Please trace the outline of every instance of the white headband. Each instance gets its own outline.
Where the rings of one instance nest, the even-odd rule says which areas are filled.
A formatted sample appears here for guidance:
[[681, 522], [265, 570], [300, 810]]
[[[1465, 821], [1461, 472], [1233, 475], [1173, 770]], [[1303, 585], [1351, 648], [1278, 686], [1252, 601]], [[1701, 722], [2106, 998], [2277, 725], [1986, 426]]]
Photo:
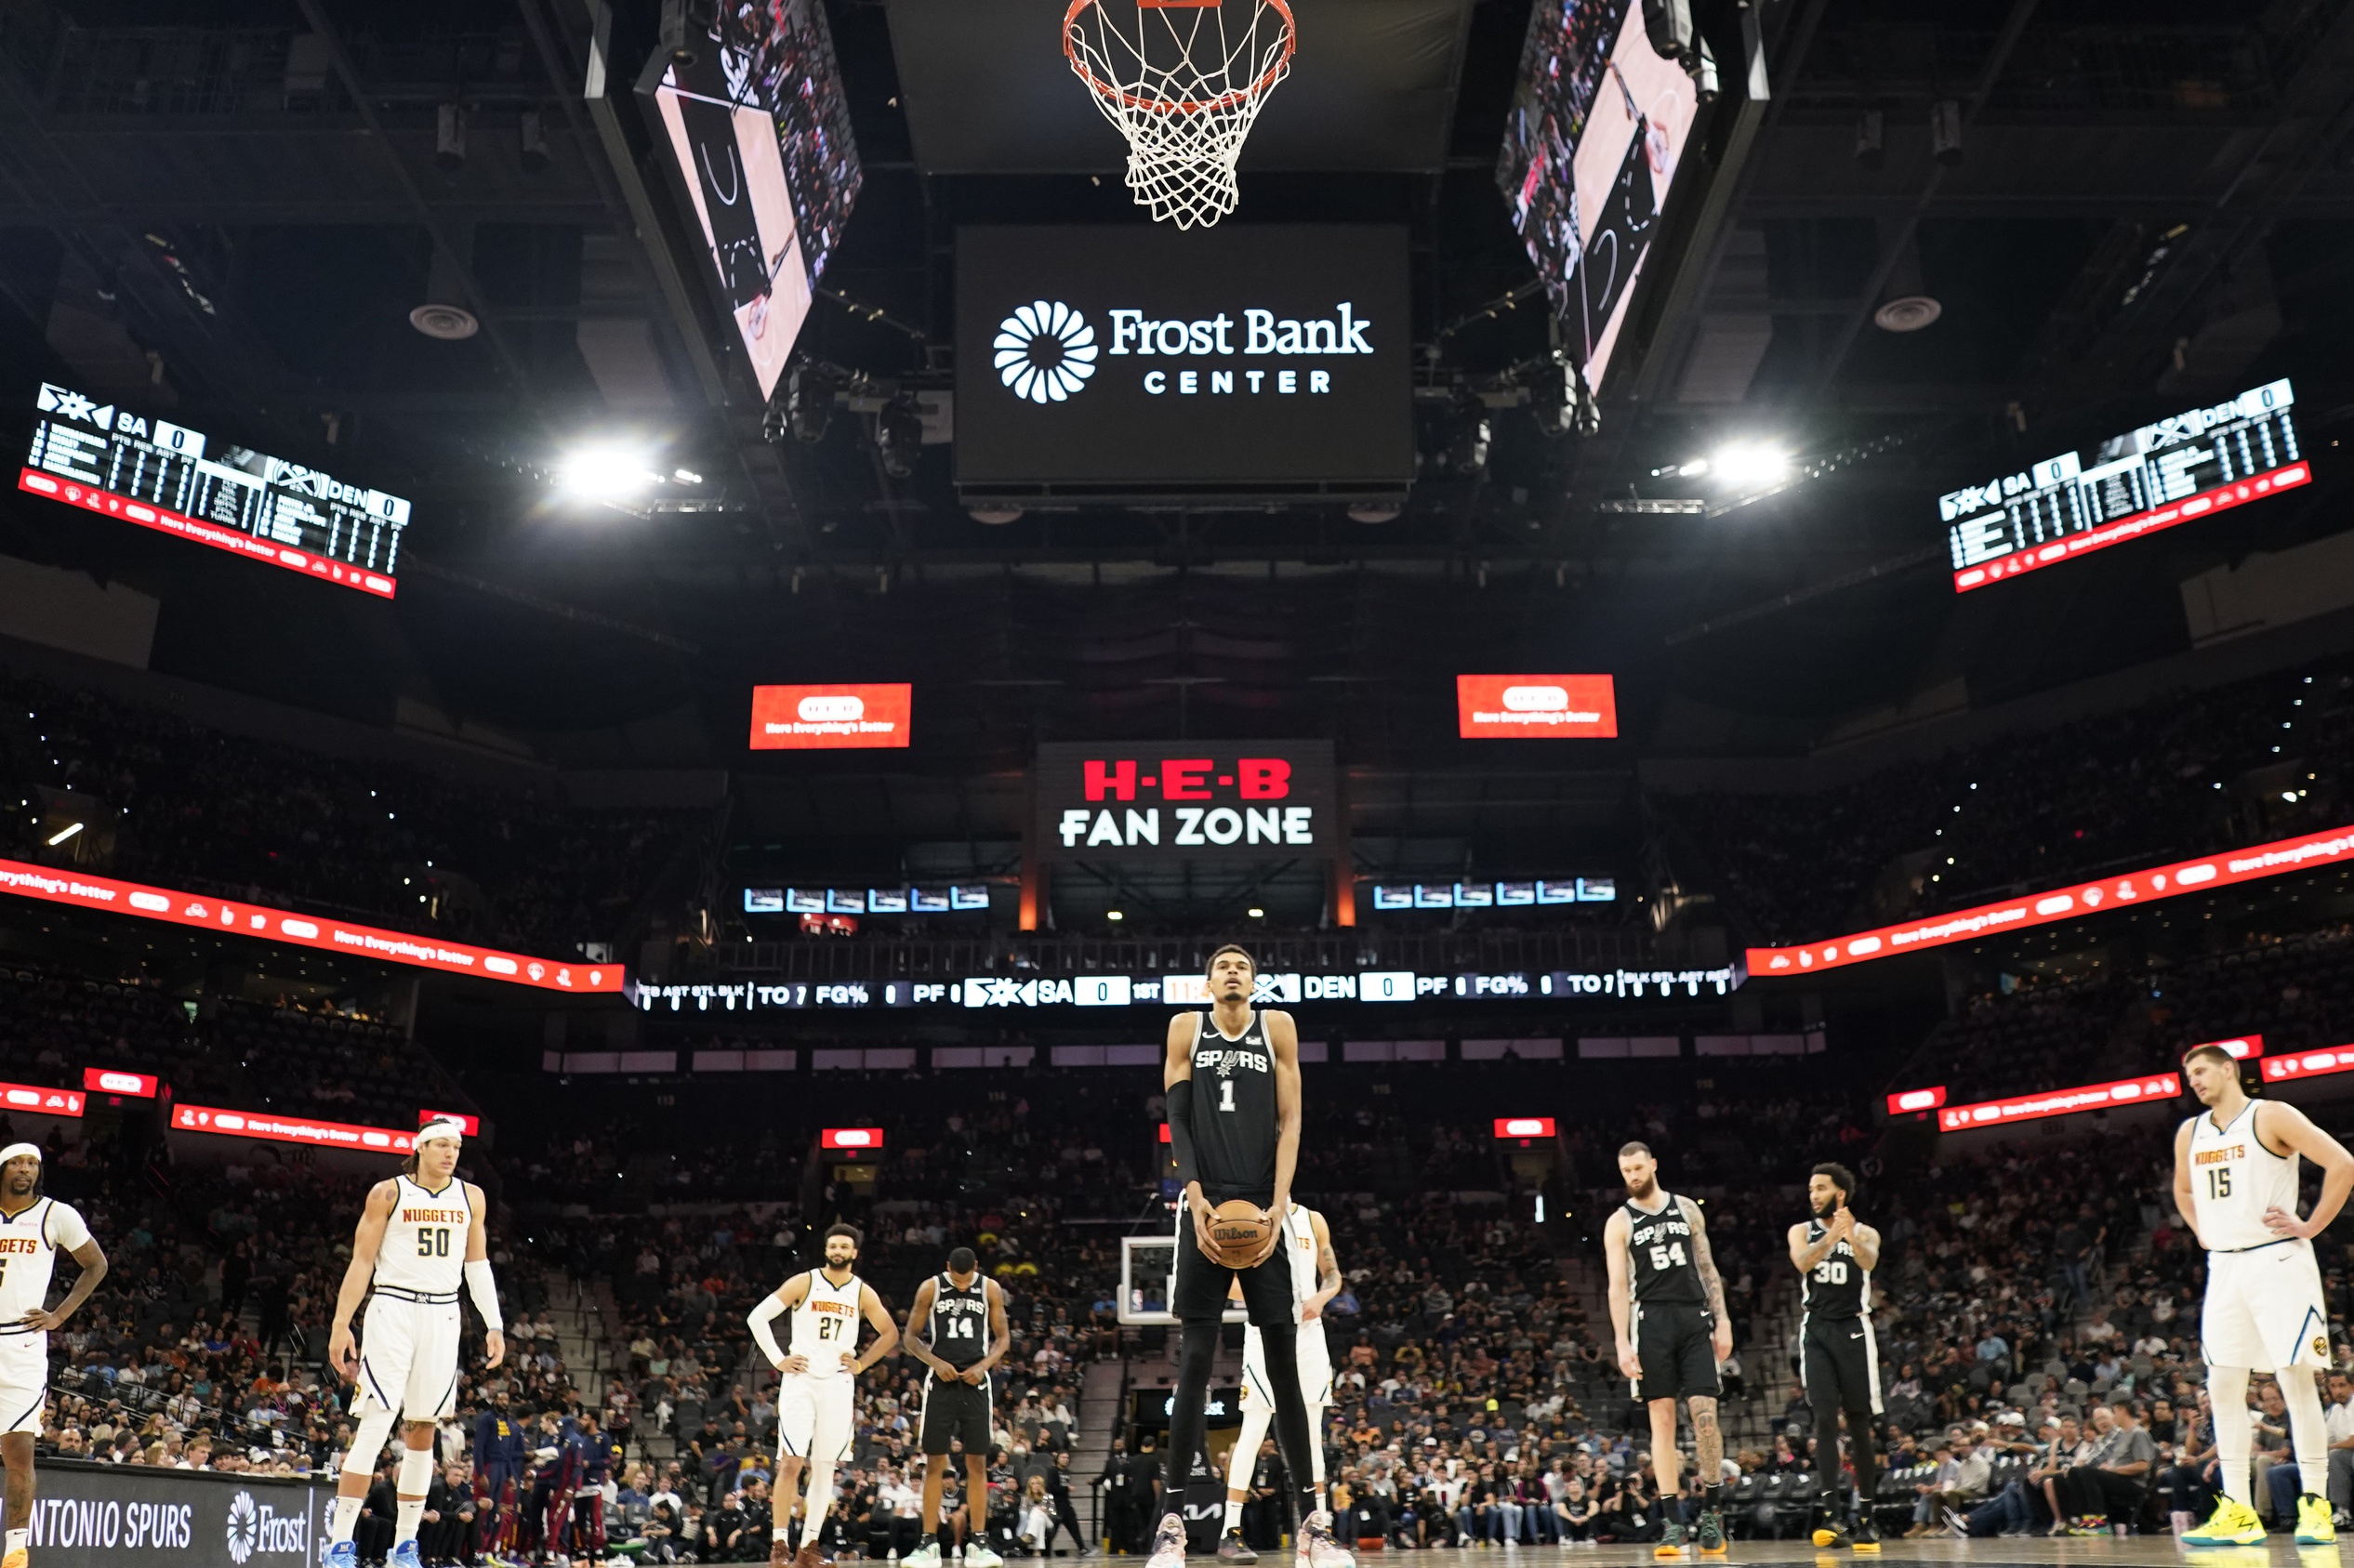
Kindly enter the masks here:
[[20, 1157], [32, 1157], [37, 1162], [42, 1162], [44, 1157], [41, 1149], [33, 1143], [20, 1141], [0, 1149], [0, 1166], [4, 1166], [7, 1161]]
[[419, 1128], [413, 1140], [414, 1145], [419, 1148], [428, 1141], [443, 1139], [463, 1141], [464, 1130], [460, 1124], [445, 1118], [436, 1118]]

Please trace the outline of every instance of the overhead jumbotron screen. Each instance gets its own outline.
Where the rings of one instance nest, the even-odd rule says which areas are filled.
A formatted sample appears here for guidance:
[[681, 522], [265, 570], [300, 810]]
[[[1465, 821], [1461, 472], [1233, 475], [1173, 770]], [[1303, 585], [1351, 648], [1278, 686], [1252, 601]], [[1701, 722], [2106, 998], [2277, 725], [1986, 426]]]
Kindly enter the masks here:
[[1678, 63], [1653, 51], [1637, 0], [1539, 0], [1532, 13], [1498, 168], [1498, 181], [1590, 388], [1601, 389], [1638, 279], [1698, 112], [1698, 90]]
[[347, 482], [316, 469], [211, 438], [200, 431], [136, 413], [64, 388], [43, 382], [35, 402], [40, 415], [18, 487], [24, 492], [384, 598], [394, 597], [400, 540], [411, 514], [409, 500]]
[[1948, 524], [1955, 591], [1963, 592], [2144, 536], [2308, 482], [2311, 477], [2294, 428], [2292, 383], [2283, 378], [2214, 405], [2189, 410], [2035, 464], [2028, 470], [1957, 489], [1938, 497], [1939, 518]]
[[812, 302], [816, 283], [840, 239], [861, 187], [862, 174], [830, 33], [819, 0], [762, 0], [718, 7], [691, 64], [657, 54], [638, 86], [673, 176], [694, 212], [706, 249], [707, 271], [733, 317], [763, 398], [773, 393]]

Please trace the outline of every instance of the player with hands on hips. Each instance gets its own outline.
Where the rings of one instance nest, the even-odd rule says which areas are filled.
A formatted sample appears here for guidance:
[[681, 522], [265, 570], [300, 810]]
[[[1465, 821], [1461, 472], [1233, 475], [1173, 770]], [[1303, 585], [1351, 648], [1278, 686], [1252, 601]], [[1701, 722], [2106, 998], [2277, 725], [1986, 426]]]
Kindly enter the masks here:
[[[38, 1145], [22, 1141], [0, 1150], [0, 1465], [6, 1466], [6, 1543], [0, 1560], [5, 1568], [27, 1568], [35, 1491], [35, 1439], [42, 1430], [49, 1372], [46, 1338], [76, 1311], [108, 1272], [107, 1258], [75, 1208], [43, 1194], [44, 1157]], [[45, 1305], [59, 1251], [69, 1253], [82, 1268], [78, 1278], [54, 1310]]]
[[[863, 1239], [856, 1228], [837, 1222], [824, 1233], [824, 1266], [796, 1275], [754, 1306], [746, 1319], [756, 1343], [780, 1376], [777, 1407], [779, 1443], [773, 1496], [772, 1568], [823, 1568], [818, 1541], [833, 1496], [835, 1468], [849, 1457], [854, 1435], [854, 1377], [898, 1350], [900, 1334], [876, 1292], [853, 1272]], [[790, 1549], [791, 1518], [805, 1470], [808, 1480], [799, 1552]], [[778, 1316], [788, 1316], [789, 1348], [778, 1345], [772, 1325]], [[877, 1334], [863, 1356], [856, 1350], [862, 1318]]]
[[[356, 1437], [342, 1460], [324, 1561], [329, 1568], [357, 1568], [353, 1533], [378, 1459], [397, 1418], [404, 1444], [397, 1474], [394, 1541], [387, 1568], [420, 1568], [417, 1534], [435, 1473], [434, 1443], [437, 1428], [456, 1407], [463, 1289], [486, 1325], [486, 1369], [497, 1367], [504, 1356], [503, 1324], [488, 1252], [486, 1203], [481, 1188], [456, 1176], [464, 1139], [460, 1123], [440, 1117], [420, 1127], [400, 1173], [372, 1188], [355, 1232], [350, 1260], [337, 1298], [329, 1337], [328, 1361], [342, 1377], [355, 1384]], [[350, 1322], [365, 1298], [363, 1337], [356, 1342]]]

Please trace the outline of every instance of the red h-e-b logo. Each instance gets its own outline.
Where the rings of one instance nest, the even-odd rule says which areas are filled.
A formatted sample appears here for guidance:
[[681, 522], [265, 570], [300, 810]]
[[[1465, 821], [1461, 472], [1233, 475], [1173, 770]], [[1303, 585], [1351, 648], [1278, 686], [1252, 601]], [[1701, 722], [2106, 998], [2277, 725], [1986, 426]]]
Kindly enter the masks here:
[[1291, 763], [1280, 758], [1241, 758], [1230, 772], [1212, 772], [1218, 766], [1214, 758], [1169, 758], [1159, 762], [1157, 773], [1140, 774], [1138, 761], [1088, 759], [1083, 762], [1085, 798], [1090, 801], [1136, 799], [1138, 788], [1157, 789], [1161, 799], [1171, 801], [1215, 799], [1217, 788], [1235, 789], [1243, 799], [1282, 799], [1290, 794]]

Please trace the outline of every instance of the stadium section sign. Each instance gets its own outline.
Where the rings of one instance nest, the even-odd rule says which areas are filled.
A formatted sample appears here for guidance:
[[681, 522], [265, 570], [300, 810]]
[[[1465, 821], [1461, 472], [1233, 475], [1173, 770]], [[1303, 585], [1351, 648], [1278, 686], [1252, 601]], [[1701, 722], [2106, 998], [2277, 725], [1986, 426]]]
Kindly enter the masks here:
[[2149, 902], [2354, 861], [2354, 826], [2347, 826], [1962, 910], [1801, 946], [1747, 949], [1746, 970], [1752, 977], [1771, 977], [1846, 966]]
[[1267, 860], [1331, 856], [1339, 843], [1332, 746], [1329, 740], [1264, 742], [1054, 743], [1039, 746], [1033, 773], [1036, 810], [1032, 850], [1042, 860], [1171, 862], [1192, 859]]
[[958, 238], [957, 479], [960, 486], [1333, 484], [1403, 487], [1413, 475], [1406, 231], [1393, 227], [1250, 226], [1184, 233], [1149, 227], [966, 228]]
[[231, 900], [173, 890], [73, 871], [0, 860], [0, 893], [335, 952], [349, 955], [557, 991], [620, 995], [626, 974], [621, 966], [538, 958]]
[[109, 1466], [44, 1457], [30, 1525], [30, 1548], [42, 1568], [304, 1568], [317, 1560], [325, 1511], [335, 1492], [331, 1471], [314, 1479], [283, 1479], [211, 1471]]

